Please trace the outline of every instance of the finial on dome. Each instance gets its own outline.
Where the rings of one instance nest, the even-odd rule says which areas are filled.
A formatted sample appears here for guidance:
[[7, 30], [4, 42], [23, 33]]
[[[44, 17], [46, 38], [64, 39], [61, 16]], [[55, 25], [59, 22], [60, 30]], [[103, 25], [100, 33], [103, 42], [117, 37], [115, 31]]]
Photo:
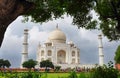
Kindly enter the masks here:
[[56, 26], [56, 29], [58, 29], [58, 23]]

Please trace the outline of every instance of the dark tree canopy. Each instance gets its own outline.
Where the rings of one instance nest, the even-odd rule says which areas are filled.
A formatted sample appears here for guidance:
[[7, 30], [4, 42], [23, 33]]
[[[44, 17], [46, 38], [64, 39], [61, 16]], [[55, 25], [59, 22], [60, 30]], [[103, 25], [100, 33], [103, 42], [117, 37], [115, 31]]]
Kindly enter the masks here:
[[31, 69], [31, 68], [35, 68], [35, 65], [37, 65], [37, 61], [32, 60], [34, 59], [29, 59], [29, 60], [24, 62], [22, 65], [23, 67]]
[[0, 59], [0, 68], [5, 68], [5, 67], [9, 68], [11, 65], [9, 61], [8, 60]]
[[119, 40], [120, 38], [120, 0], [95, 0], [96, 2], [95, 11], [96, 9], [96, 11], [99, 15], [99, 20], [101, 21], [99, 29], [102, 30], [103, 34], [106, 36], [107, 36], [108, 39], [113, 40]]
[[48, 60], [45, 60], [40, 62], [40, 67], [44, 67], [45, 69], [50, 68], [54, 68], [54, 67], [53, 63]]
[[[0, 0], [0, 36], [1, 34], [0, 41], [0, 46], [4, 37], [4, 32], [5, 34], [6, 29], [10, 23], [12, 23], [18, 16], [22, 15], [25, 17], [25, 21], [28, 21], [29, 19], [29, 15], [32, 19], [31, 22], [40, 22], [38, 23], [46, 22], [50, 20], [51, 20], [62, 17], [62, 15], [66, 14], [71, 16], [73, 19], [73, 24], [79, 26], [77, 27], [82, 27], [88, 29], [98, 29], [102, 30], [103, 34], [109, 38], [111, 40], [119, 40], [120, 36], [120, 31], [119, 33], [120, 27], [120, 1], [118, 0]], [[98, 13], [99, 17], [100, 23], [95, 20], [92, 20], [92, 18], [91, 13], [90, 15], [91, 10], [95, 10]], [[99, 24], [100, 26], [96, 25]]]
[[1, 35], [0, 39], [0, 43], [1, 45], [4, 35], [5, 31], [9, 24], [13, 22], [18, 16], [22, 15], [24, 16], [26, 21], [30, 18], [27, 17], [30, 16], [32, 17], [32, 22], [40, 22], [40, 23], [48, 21], [54, 19], [62, 17], [62, 15], [66, 13], [68, 15], [72, 16], [73, 18], [73, 24], [79, 25], [80, 28], [80, 26], [82, 27], [86, 27], [91, 21], [90, 22], [91, 18], [91, 17], [89, 13], [92, 8], [93, 4], [93, 0], [0, 0], [0, 26], [1, 24], [0, 29], [0, 35]]

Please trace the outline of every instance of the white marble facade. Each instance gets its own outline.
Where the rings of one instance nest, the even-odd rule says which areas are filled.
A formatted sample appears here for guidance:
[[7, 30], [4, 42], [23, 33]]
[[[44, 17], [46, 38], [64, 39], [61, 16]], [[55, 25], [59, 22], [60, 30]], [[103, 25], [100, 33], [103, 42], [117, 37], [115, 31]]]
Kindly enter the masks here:
[[62, 30], [57, 27], [56, 28], [56, 29], [51, 32], [50, 32], [49, 36], [47, 40], [44, 44], [44, 45], [39, 44], [38, 46], [37, 57], [37, 61], [40, 62], [43, 60], [47, 60], [47, 59], [51, 61], [52, 63], [53, 61], [53, 64], [57, 66], [58, 65], [62, 67], [63, 68], [72, 67], [72, 68], [77, 65], [80, 65], [80, 49], [76, 47], [74, 43], [72, 41], [68, 42], [66, 42], [66, 36], [62, 31]]
[[[91, 68], [95, 67], [95, 64], [91, 65], [90, 64], [86, 64], [84, 65], [80, 64], [80, 49], [77, 47], [75, 45], [72, 41], [66, 42], [66, 36], [58, 26], [51, 32], [50, 32], [49, 36], [45, 43], [43, 45], [41, 44], [38, 45], [37, 55], [36, 59], [38, 62], [39, 63], [42, 61], [43, 60], [49, 60], [56, 66], [61, 66], [63, 68], [70, 68], [68, 67], [73, 68], [77, 67], [84, 68]], [[22, 56], [21, 63], [21, 67], [22, 69], [22, 64], [23, 62], [28, 60], [28, 29], [25, 29], [24, 32], [24, 38], [23, 47]], [[104, 63], [103, 45], [102, 44], [102, 35], [98, 35], [99, 43], [98, 47], [99, 53], [99, 64], [101, 67]], [[35, 67], [37, 67], [38, 69], [39, 65], [39, 64]]]

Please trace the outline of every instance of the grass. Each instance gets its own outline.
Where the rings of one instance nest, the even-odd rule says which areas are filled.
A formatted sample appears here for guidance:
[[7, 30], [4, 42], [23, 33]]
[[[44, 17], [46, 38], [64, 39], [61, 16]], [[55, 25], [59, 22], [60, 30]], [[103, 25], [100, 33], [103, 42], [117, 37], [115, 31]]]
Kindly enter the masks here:
[[[64, 78], [62, 77], [67, 78], [69, 75], [69, 73], [47, 73], [47, 78]], [[44, 73], [43, 77], [45, 75]]]
[[[41, 77], [38, 78], [69, 78], [67, 77], [71, 74], [69, 73], [39, 73], [38, 71], [38, 74], [41, 74]], [[0, 78], [9, 78], [7, 77], [11, 78], [15, 77], [16, 78], [22, 78], [20, 77], [24, 75], [28, 73], [27, 72], [21, 73], [16, 73], [12, 72], [14, 73], [7, 73], [2, 75], [2, 73], [0, 73]], [[34, 72], [30, 74], [35, 74], [35, 72]], [[76, 74], [79, 76], [80, 74], [81, 73]], [[19, 77], [16, 77], [17, 76]]]
[[[27, 75], [27, 77], [24, 75], [28, 74], [28, 72], [24, 72], [20, 73], [16, 72], [11, 72], [13, 73], [3, 73], [5, 74], [1, 73], [0, 74], [0, 78], [72, 78], [76, 78], [75, 76], [73, 77], [73, 75], [70, 77], [68, 77], [72, 74], [70, 73], [45, 73], [41, 72], [43, 73], [37, 72], [31, 72], [31, 74], [30, 72], [31, 76], [28, 77]], [[89, 73], [85, 72], [86, 73], [83, 72], [75, 74], [78, 76], [77, 78], [92, 78], [89, 76], [91, 75], [90, 71]], [[37, 74], [41, 75], [41, 77], [40, 76], [38, 77], [33, 76], [35, 77], [30, 77], [33, 75], [36, 75]], [[118, 77], [119, 78], [120, 78], [120, 76]], [[23, 77], [23, 76], [24, 76], [25, 77]]]

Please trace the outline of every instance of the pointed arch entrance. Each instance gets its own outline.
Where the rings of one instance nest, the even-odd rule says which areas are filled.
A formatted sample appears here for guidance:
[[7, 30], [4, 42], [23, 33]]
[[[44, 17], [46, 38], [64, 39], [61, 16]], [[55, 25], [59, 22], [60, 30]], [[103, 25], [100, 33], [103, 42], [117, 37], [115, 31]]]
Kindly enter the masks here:
[[63, 50], [59, 50], [57, 53], [57, 63], [60, 64], [66, 63], [66, 52]]

